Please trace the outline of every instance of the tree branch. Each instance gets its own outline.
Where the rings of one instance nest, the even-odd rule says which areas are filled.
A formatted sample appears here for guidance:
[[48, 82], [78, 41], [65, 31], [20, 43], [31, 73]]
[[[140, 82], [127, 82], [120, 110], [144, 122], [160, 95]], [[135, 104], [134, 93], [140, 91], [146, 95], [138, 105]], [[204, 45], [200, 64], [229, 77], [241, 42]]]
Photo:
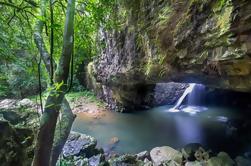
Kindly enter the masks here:
[[5, 2], [0, 1], [0, 5], [11, 7], [17, 9], [17, 12], [21, 11], [26, 12], [35, 17], [37, 17], [30, 11], [24, 9], [28, 8], [32, 8], [28, 6], [25, 6], [23, 7], [17, 6], [11, 3]]
[[10, 25], [10, 24], [13, 19], [16, 15], [16, 11], [15, 10], [17, 9], [14, 9], [13, 15], [9, 20], [7, 23], [7, 25], [11, 26]]
[[38, 5], [35, 1], [31, 0], [23, 0], [28, 3], [34, 7], [38, 7]]
[[0, 2], [0, 5], [8, 6], [14, 8], [21, 10], [23, 9], [19, 7], [14, 5], [15, 4], [4, 2]]

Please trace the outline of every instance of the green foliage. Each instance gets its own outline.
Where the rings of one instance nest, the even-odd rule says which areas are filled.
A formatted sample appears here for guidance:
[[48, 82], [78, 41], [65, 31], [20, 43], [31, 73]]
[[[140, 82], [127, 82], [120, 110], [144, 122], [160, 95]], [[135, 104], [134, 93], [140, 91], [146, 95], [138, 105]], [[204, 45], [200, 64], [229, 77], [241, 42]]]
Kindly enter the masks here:
[[32, 13], [34, 10], [34, 6], [26, 2], [20, 3], [21, 2], [17, 0], [14, 0], [10, 1], [6, 1], [5, 3], [11, 5], [1, 5], [1, 2], [0, 5], [1, 14], [0, 17], [0, 55], [1, 61], [0, 63], [5, 63], [15, 59], [15, 54], [17, 49], [19, 50], [23, 49], [24, 50], [32, 51], [34, 49], [34, 45], [32, 39], [32, 25], [30, 25], [34, 22], [34, 18]]
[[[6, 65], [0, 65], [0, 71], [1, 75], [0, 80], [1, 84], [0, 89], [0, 97], [6, 97], [23, 98], [29, 95], [33, 95], [37, 93], [38, 91], [37, 69], [37, 67], [34, 61], [33, 63], [31, 59], [32, 57], [31, 56], [24, 53], [21, 57], [16, 57], [17, 60], [13, 62]], [[43, 84], [43, 88], [45, 87], [46, 83], [46, 82], [43, 78], [42, 82]]]
[[81, 84], [79, 80], [78, 79], [74, 79], [73, 82], [72, 89], [71, 87], [71, 92], [75, 92], [84, 91], [85, 89], [86, 88], [82, 85]]
[[108, 28], [113, 27], [114, 23], [112, 19], [109, 19], [115, 4], [115, 0], [108, 0], [110, 1], [104, 0], [82, 0], [77, 7], [78, 11], [77, 9], [76, 20], [77, 24], [75, 24], [75, 37], [75, 46], [76, 50], [77, 58], [75, 62], [79, 63], [82, 62], [87, 56], [89, 60], [90, 59], [98, 54], [99, 50], [99, 48], [97, 45], [97, 36], [100, 29], [101, 28]]
[[[12, 0], [10, 1], [4, 0], [0, 4], [1, 15], [0, 16], [0, 72], [0, 96], [11, 97], [22, 97], [33, 94], [38, 92], [38, 76], [37, 65], [38, 59], [37, 55], [39, 55], [38, 50], [35, 45], [33, 39], [34, 28], [36, 19], [39, 19], [45, 22], [46, 26], [43, 32], [45, 41], [45, 46], [49, 51], [50, 45], [50, 31], [52, 27], [54, 31], [54, 59], [57, 63], [62, 50], [62, 36], [64, 29], [64, 18], [66, 10], [66, 1], [55, 1], [53, 6], [54, 20], [53, 25], [50, 21], [50, 9], [46, 10], [46, 17], [40, 17], [38, 8], [39, 4], [39, 0], [25, 1]], [[112, 28], [115, 24], [114, 20], [110, 19], [117, 0], [79, 0], [76, 7], [75, 26], [75, 41], [74, 70], [74, 74], [78, 69], [79, 65], [84, 61], [89, 61], [99, 54], [100, 48], [97, 41], [97, 36], [100, 28]], [[43, 86], [48, 78], [48, 76], [43, 65], [41, 66]], [[73, 90], [84, 90], [75, 79]]]
[[5, 97], [9, 95], [8, 86], [7, 79], [5, 75], [0, 75], [0, 99]]
[[229, 4], [230, 1], [228, 0], [217, 0], [216, 2], [215, 0], [215, 4], [214, 2], [212, 9], [213, 7], [213, 10], [215, 13], [221, 11], [224, 7], [225, 5]]

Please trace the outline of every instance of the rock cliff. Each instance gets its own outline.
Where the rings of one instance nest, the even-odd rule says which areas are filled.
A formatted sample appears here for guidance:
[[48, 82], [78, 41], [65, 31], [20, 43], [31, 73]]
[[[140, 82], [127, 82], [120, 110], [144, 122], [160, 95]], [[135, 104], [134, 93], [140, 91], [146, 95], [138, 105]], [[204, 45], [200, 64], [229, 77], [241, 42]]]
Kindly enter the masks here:
[[96, 89], [112, 103], [118, 103], [111, 105], [121, 106], [141, 105], [145, 102], [144, 96], [155, 87], [156, 83], [173, 81], [178, 82], [187, 83], [191, 82], [204, 84], [209, 87], [246, 92], [251, 92], [251, 1], [247, 0], [172, 0], [157, 0], [153, 1], [147, 0], [123, 0], [124, 3], [119, 4], [114, 19], [117, 19], [120, 25], [117, 29], [112, 31], [101, 29], [99, 34], [100, 42], [104, 46], [99, 57], [92, 63], [88, 65], [89, 84], [95, 85]]

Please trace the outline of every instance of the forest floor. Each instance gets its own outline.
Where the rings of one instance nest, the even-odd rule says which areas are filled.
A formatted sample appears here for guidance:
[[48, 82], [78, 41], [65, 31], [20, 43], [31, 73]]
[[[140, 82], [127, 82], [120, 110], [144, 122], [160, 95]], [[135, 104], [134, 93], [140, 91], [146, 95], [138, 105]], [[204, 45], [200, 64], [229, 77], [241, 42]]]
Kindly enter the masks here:
[[[34, 123], [34, 125], [38, 125], [38, 112], [42, 113], [41, 112], [39, 104], [39, 96], [34, 96], [27, 98], [20, 100], [22, 99], [6, 99], [0, 100], [0, 120], [2, 120], [6, 119], [10, 121], [14, 124], [19, 124], [18, 121], [21, 124], [26, 124], [30, 125], [30, 123]], [[91, 91], [83, 91], [79, 92], [71, 92], [66, 95], [66, 97], [69, 103], [74, 114], [80, 114], [90, 118], [97, 119], [99, 119], [103, 117], [108, 111], [106, 108], [105, 103], [97, 98]], [[43, 93], [42, 97], [43, 99], [43, 103], [45, 103], [48, 94], [44, 93]], [[24, 127], [26, 126], [28, 125], [24, 125]]]
[[106, 111], [108, 111], [105, 106], [105, 103], [98, 99], [97, 99], [95, 95], [88, 91], [83, 91], [85, 92], [76, 92], [67, 94], [66, 97], [67, 98], [69, 102], [71, 107], [74, 114], [80, 114], [78, 113], [84, 114], [95, 119], [99, 119], [103, 116], [104, 116]]
[[[66, 97], [74, 114], [80, 114], [78, 113], [85, 114], [94, 118], [100, 118], [108, 109], [106, 108], [106, 104], [101, 100], [96, 97], [94, 93], [88, 90], [83, 90], [85, 91], [77, 92], [68, 92], [70, 93], [66, 94]], [[33, 96], [28, 98], [33, 101], [34, 105], [36, 102], [38, 105], [39, 101], [38, 100], [39, 96]], [[48, 94], [46, 92], [42, 94], [43, 102], [45, 102]]]

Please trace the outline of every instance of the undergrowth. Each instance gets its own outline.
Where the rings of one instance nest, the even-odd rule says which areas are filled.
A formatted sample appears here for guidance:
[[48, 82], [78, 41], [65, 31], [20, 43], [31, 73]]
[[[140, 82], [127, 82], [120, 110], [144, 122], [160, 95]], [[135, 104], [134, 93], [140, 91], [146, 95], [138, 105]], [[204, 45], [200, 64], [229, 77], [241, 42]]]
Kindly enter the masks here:
[[[103, 107], [104, 107], [104, 102], [97, 98], [97, 97], [94, 92], [93, 92], [89, 90], [81, 90], [83, 91], [75, 92], [70, 92], [65, 95], [67, 100], [71, 103], [72, 102], [76, 101], [82, 97], [88, 102], [92, 102], [97, 104], [98, 106]], [[36, 96], [31, 96], [28, 98], [34, 102], [40, 103], [39, 100], [39, 95], [34, 95]], [[48, 95], [48, 92], [46, 91], [42, 93], [43, 104], [44, 102], [45, 104], [46, 99]]]
[[98, 99], [94, 92], [87, 90], [82, 90], [84, 91], [76, 92], [71, 92], [67, 94], [66, 93], [66, 98], [71, 102], [78, 100], [80, 97], [84, 97], [88, 102], [93, 102], [97, 104], [99, 106], [104, 106], [103, 100], [102, 102], [100, 99]]

